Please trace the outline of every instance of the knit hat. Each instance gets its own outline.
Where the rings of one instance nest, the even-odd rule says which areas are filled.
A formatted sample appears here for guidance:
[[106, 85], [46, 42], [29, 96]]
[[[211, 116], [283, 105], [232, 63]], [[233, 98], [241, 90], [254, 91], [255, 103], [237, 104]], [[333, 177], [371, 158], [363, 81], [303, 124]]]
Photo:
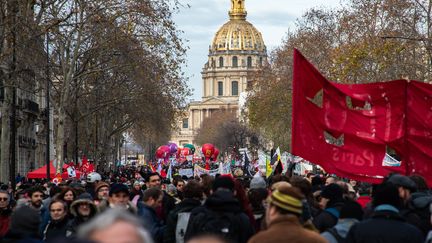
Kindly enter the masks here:
[[324, 187], [321, 192], [321, 197], [329, 199], [331, 201], [338, 201], [343, 199], [343, 189], [337, 184], [335, 182]]
[[18, 208], [13, 212], [11, 217], [10, 228], [14, 230], [16, 233], [24, 235], [36, 235], [38, 234], [39, 226], [41, 222], [39, 211], [29, 207], [30, 206], [23, 205]]
[[299, 215], [302, 214], [303, 205], [301, 199], [301, 195], [296, 188], [290, 187], [291, 186], [282, 185], [272, 192], [272, 194], [267, 198], [267, 202], [279, 208]]
[[363, 217], [364, 212], [361, 205], [354, 201], [348, 200], [344, 202], [344, 204], [341, 209], [340, 216], [341, 219], [346, 218], [352, 218], [356, 219], [360, 221], [364, 218]]
[[129, 194], [129, 190], [127, 186], [123, 184], [119, 184], [119, 183], [117, 184], [113, 184], [110, 189], [109, 194], [109, 196], [113, 196], [111, 195], [121, 192], [126, 192], [124, 193]]
[[388, 182], [390, 182], [399, 187], [402, 187], [410, 190], [411, 191], [415, 191], [417, 188], [417, 186], [415, 182], [408, 177], [403, 175], [397, 174], [393, 174], [388, 180]]
[[265, 180], [260, 176], [255, 176], [257, 177], [253, 177], [250, 183], [250, 189], [266, 188], [267, 186]]
[[110, 187], [108, 183], [101, 181], [97, 183], [95, 187], [95, 192], [97, 193], [102, 187], [106, 187], [108, 188]]
[[219, 189], [219, 188], [223, 188], [227, 189], [231, 191], [234, 191], [234, 181], [232, 177], [228, 175], [223, 175], [216, 178], [213, 183], [213, 191], [215, 191]]

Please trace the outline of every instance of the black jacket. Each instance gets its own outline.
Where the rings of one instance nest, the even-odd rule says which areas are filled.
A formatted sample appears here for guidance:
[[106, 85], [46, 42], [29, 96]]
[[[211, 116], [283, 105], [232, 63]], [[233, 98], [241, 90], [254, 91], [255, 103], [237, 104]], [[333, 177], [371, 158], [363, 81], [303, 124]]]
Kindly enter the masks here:
[[236, 228], [231, 231], [235, 237], [235, 238], [228, 239], [239, 243], [246, 243], [254, 233], [254, 228], [250, 221], [248, 216], [244, 212], [238, 200], [234, 196], [232, 192], [225, 190], [218, 190], [211, 195], [206, 201], [203, 206], [198, 207], [192, 210], [191, 215], [185, 237], [185, 241], [186, 241], [194, 236], [205, 233], [217, 233], [215, 232], [207, 232], [205, 229], [206, 223], [209, 222], [209, 215], [225, 215], [229, 214], [234, 215], [232, 225], [232, 226]]
[[66, 233], [68, 225], [69, 220], [67, 216], [62, 220], [58, 221], [50, 221], [46, 227], [44, 231], [43, 240], [47, 241], [48, 242], [52, 241], [56, 239], [66, 238]]
[[166, 230], [165, 230], [163, 242], [167, 243], [176, 242], [176, 238], [175, 233], [177, 224], [178, 214], [184, 212], [190, 212], [195, 208], [201, 205], [201, 201], [194, 199], [186, 198], [175, 207], [169, 214], [167, 220]]
[[405, 221], [399, 214], [399, 213], [387, 210], [376, 211], [371, 218], [358, 223], [351, 227], [346, 239], [347, 242], [358, 243], [404, 243], [408, 242], [413, 243], [423, 243], [424, 239], [420, 230], [413, 226], [405, 222]]

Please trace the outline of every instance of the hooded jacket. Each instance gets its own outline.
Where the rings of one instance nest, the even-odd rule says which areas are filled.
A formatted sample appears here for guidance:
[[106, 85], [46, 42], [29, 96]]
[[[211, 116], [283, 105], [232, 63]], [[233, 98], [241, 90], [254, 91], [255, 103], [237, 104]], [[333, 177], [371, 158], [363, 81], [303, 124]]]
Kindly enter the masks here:
[[[70, 207], [70, 211], [71, 213], [74, 217], [69, 223], [67, 227], [66, 237], [74, 237], [76, 234], [78, 227], [82, 224], [88, 221], [95, 216], [98, 211], [96, 206], [92, 200], [92, 196], [88, 193], [83, 193], [73, 202], [72, 203]], [[84, 217], [78, 213], [78, 208], [81, 203], [86, 203], [89, 205], [90, 209], [90, 213], [88, 217]]]

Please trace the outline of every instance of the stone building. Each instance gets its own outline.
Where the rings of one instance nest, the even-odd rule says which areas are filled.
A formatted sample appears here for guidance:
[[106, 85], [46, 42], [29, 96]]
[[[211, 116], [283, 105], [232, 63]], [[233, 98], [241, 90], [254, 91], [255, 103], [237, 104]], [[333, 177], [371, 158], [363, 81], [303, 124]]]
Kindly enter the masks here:
[[266, 48], [261, 33], [250, 23], [246, 19], [247, 13], [245, 9], [244, 0], [233, 0], [231, 3], [231, 8], [229, 12], [229, 20], [217, 31], [209, 48], [208, 60], [202, 69], [203, 95], [201, 101], [194, 101], [190, 103], [186, 112], [183, 117], [178, 118], [178, 129], [172, 134], [171, 141], [181, 145], [188, 143], [196, 144], [194, 138], [204, 119], [210, 117], [215, 112], [223, 109], [229, 111], [235, 112], [239, 116], [239, 97], [246, 92], [255, 72], [260, 69], [267, 60]]

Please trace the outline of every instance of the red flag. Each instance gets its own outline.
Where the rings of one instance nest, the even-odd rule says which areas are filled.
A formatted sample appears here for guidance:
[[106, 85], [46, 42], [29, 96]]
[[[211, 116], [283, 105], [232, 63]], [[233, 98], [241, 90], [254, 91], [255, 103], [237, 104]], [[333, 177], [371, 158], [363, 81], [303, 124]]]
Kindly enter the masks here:
[[94, 166], [93, 164], [89, 163], [89, 162], [86, 156], [84, 154], [82, 160], [82, 166], [81, 164], [80, 171], [81, 171], [85, 174], [87, 174], [95, 171]]
[[[293, 154], [300, 156], [312, 162], [323, 166], [326, 171], [345, 177], [371, 182], [380, 182], [384, 176], [391, 172], [397, 172], [405, 174], [417, 173], [425, 177], [432, 186], [432, 159], [432, 85], [415, 81], [397, 80], [385, 82], [351, 85], [336, 84], [325, 79], [297, 50], [294, 51], [292, 149]], [[402, 158], [401, 166], [392, 167], [382, 165], [387, 146], [393, 148]]]

